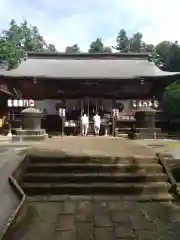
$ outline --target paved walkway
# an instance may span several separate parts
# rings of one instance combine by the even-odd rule
[[[43,196],[29,198],[27,204],[28,210],[26,219],[23,220],[22,224],[11,239],[26,240],[38,239],[39,240],[94,240],[116,240],[120,239],[125,240],[180,240],[180,208],[172,203],[152,202],[144,202],[128,201],[124,198],[119,196],[63,196],[52,196],[47,198]],[[48,154],[51,156],[55,154],[91,155],[112,156],[116,155],[121,156],[142,156],[146,157],[155,155],[154,150],[146,147],[133,141],[119,138],[101,137],[54,137],[34,146],[27,150],[32,154]]]
[[[75,155],[79,154],[94,155],[115,156],[113,155],[122,156],[135,156],[133,155],[142,156],[154,156],[155,152],[151,149],[141,145],[136,144],[135,141],[120,138],[104,137],[54,137],[32,147],[29,151],[32,154],[36,154],[40,152],[44,152],[51,155],[56,154],[70,154]]]
[[[180,208],[170,203],[161,203],[153,202],[145,203],[126,201],[122,201],[121,197],[113,196],[53,196],[47,201],[43,201],[41,196],[38,203],[37,198],[35,203],[32,197],[27,204],[28,210],[27,220],[23,220],[23,223],[12,239],[27,240],[37,239],[40,240],[60,240],[115,240],[119,239],[126,240],[180,240]]]

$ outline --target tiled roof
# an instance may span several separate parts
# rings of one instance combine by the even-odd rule
[[[147,54],[83,54],[53,54],[31,53],[26,60],[21,63],[18,68],[8,71],[1,72],[0,75],[11,77],[28,77],[64,79],[87,79],[91,78],[98,79],[124,79],[144,77],[162,77],[176,75],[180,75],[180,73],[169,72],[163,71],[156,67],[154,63],[149,61]]]

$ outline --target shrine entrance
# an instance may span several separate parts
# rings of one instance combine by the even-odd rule
[[[99,99],[95,99],[87,97],[88,98],[84,98],[82,101],[82,105],[81,110],[82,108],[82,114],[84,113],[88,115],[90,121],[92,121],[93,117],[96,113],[97,111],[99,114],[100,108],[100,101]]]

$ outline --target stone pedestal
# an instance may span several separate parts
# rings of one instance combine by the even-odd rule
[[[136,127],[139,128],[149,128],[154,129],[155,127],[155,123],[156,111],[153,109],[149,107],[144,107],[146,108],[142,108],[138,109],[135,115],[136,121]]]
[[[33,108],[27,108],[21,112],[22,125],[22,129],[20,129],[16,130],[16,135],[12,137],[12,140],[17,141],[31,141],[44,140],[48,138],[48,134],[46,133],[45,129],[41,129],[41,120],[43,115],[41,111],[39,109]]]

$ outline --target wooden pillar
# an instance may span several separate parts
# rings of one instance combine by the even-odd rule
[[[112,136],[114,136],[115,138],[116,134],[116,120],[114,116],[112,118]]]
[[[81,118],[83,114],[83,99],[81,99],[80,102],[81,114]]]
[[[83,110],[84,112],[83,107],[83,99],[80,100],[80,104],[81,106],[80,105],[81,109],[80,124],[80,128],[79,131],[80,129],[79,135],[81,135],[82,131],[82,127],[81,118],[83,114]]]
[[[87,98],[87,103],[88,111],[87,114],[89,119],[89,97]]]
[[[99,112],[98,111],[98,99],[96,99],[96,104],[95,113]]]
[[[61,131],[61,136],[64,136],[64,132],[65,122],[65,117],[61,117],[61,124],[62,122]]]

